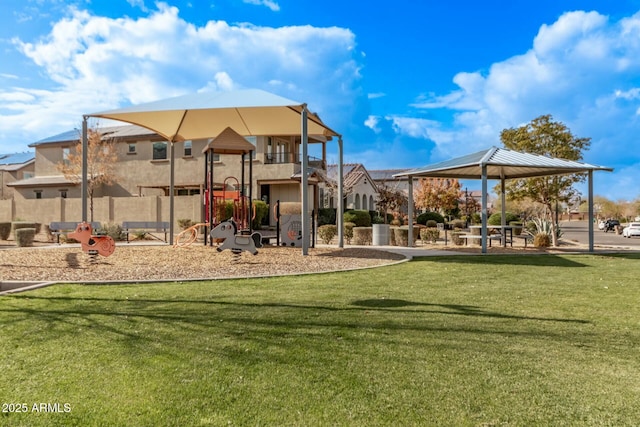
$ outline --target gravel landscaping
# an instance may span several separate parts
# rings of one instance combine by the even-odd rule
[[[250,277],[344,270],[388,264],[404,259],[402,255],[367,248],[310,248],[308,256],[303,257],[299,248],[263,247],[256,256],[245,252],[236,257],[229,251],[217,252],[215,248],[194,244],[188,247],[176,248],[165,245],[138,245],[117,244],[114,254],[106,258],[100,257],[94,262],[76,245],[45,246],[28,248],[18,248],[10,242],[2,242],[0,253],[1,281],[43,281],[76,282],[136,281]]]

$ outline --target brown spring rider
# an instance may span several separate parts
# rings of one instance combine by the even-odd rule
[[[74,232],[69,233],[68,237],[76,240],[80,242],[83,251],[93,257],[100,255],[106,257],[110,256],[115,250],[115,243],[112,237],[108,236],[100,236],[92,235],[92,228],[90,224],[86,222],[80,222],[77,226]]]

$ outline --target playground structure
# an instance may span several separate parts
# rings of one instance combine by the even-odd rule
[[[238,230],[236,222],[232,218],[222,222],[213,228],[210,233],[211,240],[216,239],[224,239],[223,243],[217,247],[217,251],[221,252],[225,250],[229,250],[235,255],[239,255],[241,252],[246,251],[254,255],[258,253],[257,248],[262,246],[260,233],[254,232],[249,235],[237,234]]]
[[[251,159],[255,146],[229,127],[228,127],[215,138],[211,140],[203,150],[205,156],[204,187],[204,195],[201,226],[204,227],[204,244],[207,245],[208,230],[212,230],[224,220],[228,218],[226,210],[227,203],[231,202],[233,209],[229,216],[233,217],[237,222],[235,227],[240,229],[241,234],[251,234],[252,230],[251,220],[252,180],[253,171]],[[234,177],[226,177],[222,184],[222,190],[217,190],[214,181],[214,172],[215,154],[235,154],[241,156],[241,170],[240,181]],[[248,194],[245,194],[245,158],[248,153],[249,177]],[[229,181],[235,181],[235,190],[228,189]],[[213,245],[213,239],[209,239],[209,245]]]
[[[90,223],[84,222],[79,223],[74,231],[68,234],[68,237],[80,241],[82,250],[90,256],[92,261],[95,261],[97,255],[101,255],[108,258],[115,250],[115,243],[112,237],[108,236],[102,236],[92,235],[92,228]]]

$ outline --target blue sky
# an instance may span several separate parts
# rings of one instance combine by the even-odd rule
[[[159,3],[146,0],[0,0],[0,152],[26,151],[28,143],[80,126],[83,114],[204,90],[260,88],[309,105],[329,126],[343,134],[346,162],[360,162],[370,169],[418,167],[499,145],[501,129],[520,126],[545,113],[566,124],[577,137],[592,137],[591,147],[583,157],[588,162],[615,168],[614,173],[596,172],[595,193],[613,199],[636,199],[640,194],[640,149],[636,149],[640,131],[640,0],[540,0],[536,2],[501,0],[444,2],[427,0],[368,1],[246,0],[167,0]]]

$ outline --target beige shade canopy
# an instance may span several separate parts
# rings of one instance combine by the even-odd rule
[[[318,116],[308,110],[306,104],[290,100],[259,89],[247,89],[227,92],[201,92],[118,109],[85,115],[83,123],[83,147],[87,145],[87,118],[91,117],[115,120],[130,123],[152,130],[172,142],[212,138],[230,128],[236,133],[243,136],[279,135],[301,137],[303,158],[302,165],[301,200],[303,211],[308,211],[308,172],[307,145],[309,136],[322,141],[338,137],[339,156],[342,160],[342,143],[340,135],[324,124]],[[174,187],[174,144],[170,144],[171,161],[170,184],[170,242],[173,243],[174,211],[173,191]],[[302,223],[303,242],[302,247],[303,254],[307,254],[309,243],[310,219],[303,214]],[[87,217],[86,177],[87,163],[86,156],[83,160],[83,187],[82,215],[84,221]],[[340,243],[343,229],[339,228]],[[342,190],[340,181],[339,186],[340,195]]]
[[[242,136],[275,135],[300,135],[301,114],[306,104],[287,99],[258,89],[249,89],[236,91],[216,93],[206,92],[191,94],[119,109],[90,114],[89,116],[116,120],[139,125],[153,130],[172,142],[210,138],[230,127]],[[307,111],[307,134],[330,138],[339,135],[323,123],[317,115]]]
[[[229,127],[228,127],[208,143],[202,151],[204,153],[210,150],[218,154],[247,154],[250,152],[255,150],[255,147],[242,136]]]

